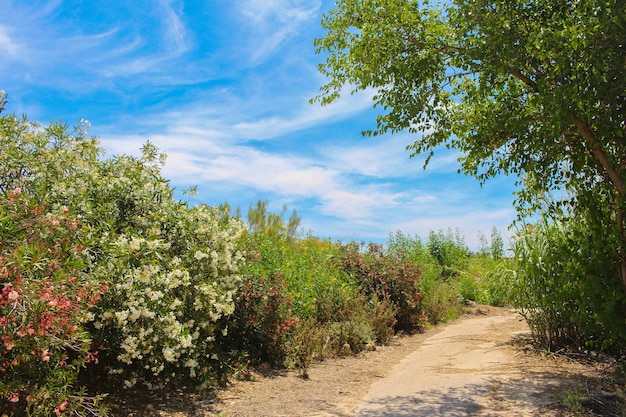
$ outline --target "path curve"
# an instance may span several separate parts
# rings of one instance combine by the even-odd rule
[[[510,377],[512,369],[508,366],[514,359],[515,352],[510,345],[511,339],[520,334],[528,332],[527,326],[516,313],[510,312],[503,315],[481,315],[452,323],[443,330],[425,340],[419,348],[396,364],[385,377],[371,385],[368,393],[353,413],[354,417],[478,416],[495,415],[493,405],[494,387],[502,384],[504,376]],[[515,405],[515,415],[533,415],[530,408],[525,412],[524,401],[519,397],[520,403]],[[509,403],[517,401],[514,397]]]

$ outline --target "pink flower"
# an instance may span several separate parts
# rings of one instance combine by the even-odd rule
[[[62,414],[67,408],[68,404],[68,401],[64,401],[64,402],[59,405],[59,406],[55,408],[55,414],[58,416]]]
[[[21,194],[22,190],[20,187],[18,187],[10,191],[10,197],[14,197]]]
[[[43,349],[42,352],[42,359],[44,362],[48,362],[50,359],[50,354],[48,350],[47,349]]]
[[[19,294],[17,291],[13,290],[9,292],[8,297],[9,300],[14,301],[19,299]]]
[[[18,392],[14,392],[8,397],[8,401],[14,403],[18,402],[19,400],[19,394]]]

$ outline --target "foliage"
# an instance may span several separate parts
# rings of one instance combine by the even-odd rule
[[[250,230],[232,214],[227,204],[218,207],[192,206],[174,199],[174,192],[160,172],[166,157],[148,142],[138,157],[120,155],[105,159],[96,138],[87,137],[88,123],[83,121],[72,131],[64,124],[54,123],[47,127],[11,116],[0,117],[0,337],[0,404],[13,415],[99,414],[98,398],[87,397],[76,381],[106,381],[107,387],[89,387],[98,390],[144,384],[150,388],[190,386],[200,388],[226,381],[235,368],[261,362],[307,367],[313,359],[359,351],[372,343],[386,344],[397,330],[421,330],[425,322],[421,271],[416,260],[423,261],[429,276],[440,282],[444,266],[436,262],[428,246],[407,240],[404,248],[413,260],[398,248],[385,251],[372,243],[365,252],[355,243],[347,244],[297,234],[300,221],[295,212],[285,220],[286,206],[281,213],[271,213],[263,201],[249,209]]]
[[[411,236],[398,231],[388,237],[386,245],[388,254],[396,258],[409,260],[419,266],[422,272],[420,282],[420,287],[423,298],[421,302],[424,311],[430,323],[435,324],[460,316],[464,312],[469,301],[475,301],[479,303],[501,305],[508,303],[507,292],[509,282],[494,273],[502,264],[506,264],[506,259],[494,259],[488,254],[470,254],[459,231],[453,234],[450,229],[446,232],[430,233],[429,238],[425,243],[419,236]],[[444,255],[439,262],[434,258],[432,248],[440,248],[439,253]]]
[[[391,340],[394,335],[394,329],[397,321],[396,319],[397,309],[390,300],[389,297],[379,301],[376,297],[370,300],[371,306],[371,317],[370,321],[376,342],[381,345],[387,345]]]
[[[501,272],[510,274],[508,279],[513,282],[512,300],[527,319],[537,342],[543,346],[550,349],[572,346],[582,349],[591,349],[623,354],[626,343],[626,299],[623,295],[618,281],[614,279],[615,263],[609,238],[605,235],[590,236],[588,231],[596,229],[588,226],[588,219],[581,216],[573,219],[561,219],[550,222],[542,221],[534,225],[529,225],[518,233],[514,248],[515,255],[513,269]]]
[[[504,255],[504,242],[501,234],[495,226],[491,229],[490,238],[490,242],[485,235],[479,232],[479,239],[481,243],[479,254],[482,257],[489,257],[495,260],[503,259]]]
[[[278,213],[268,211],[269,200],[258,200],[255,206],[250,205],[247,215],[248,227],[250,233],[276,234],[281,234],[290,237],[296,237],[301,220],[296,211],[293,210],[287,222],[284,217],[288,209],[287,205],[284,205],[282,211]]]
[[[240,222],[226,219],[221,211],[201,205],[191,208],[176,202],[169,206],[161,200],[157,217],[150,221],[147,204],[143,206],[143,221],[151,225],[151,230],[135,234],[124,234],[111,243],[106,252],[107,261],[94,269],[94,274],[104,279],[112,277],[110,290],[95,310],[94,333],[96,342],[102,344],[109,373],[122,376],[127,387],[140,381],[150,386],[193,380],[197,383],[211,383],[221,367],[214,342],[216,335],[229,330],[220,326],[220,318],[231,314],[234,309],[233,296],[241,280],[236,272],[241,261],[235,247],[236,240],[243,230]]]
[[[236,295],[234,313],[225,319],[229,330],[228,334],[218,339],[222,350],[238,351],[255,363],[266,362],[274,366],[283,364],[288,354],[288,338],[291,328],[300,320],[293,316],[291,310],[291,300],[281,273],[277,271],[268,277],[262,276],[246,276]]]
[[[465,269],[468,264],[468,258],[469,254],[462,235],[458,229],[454,235],[450,228],[445,235],[442,230],[436,233],[431,231],[428,236],[427,247],[431,255],[435,261],[442,269],[442,277],[446,278],[458,275],[461,269]]]
[[[358,244],[354,242],[342,246],[342,263],[344,271],[354,279],[366,296],[376,298],[381,301],[387,299],[397,308],[395,329],[408,331],[423,330],[425,318],[421,303],[422,295],[418,287],[421,272],[418,266],[406,259],[392,257],[385,254],[381,245],[370,243],[365,252],[361,252]]]
[[[320,315],[319,319],[324,320],[323,316],[325,310],[332,310],[332,305],[344,297],[352,297],[354,293],[350,282],[342,271],[338,262],[340,244],[310,236],[298,238],[282,233],[253,232],[246,239],[247,251],[255,257],[255,262],[250,263],[242,274],[249,276],[270,276],[279,271],[285,281],[292,304],[292,310],[294,315],[303,319]]]
[[[385,110],[377,119],[376,129],[364,133],[375,135],[407,129],[420,135],[410,147],[414,155],[428,153],[427,163],[435,150],[443,146],[461,151],[461,169],[483,181],[500,174],[513,174],[520,178],[517,206],[521,214],[536,210],[555,212],[566,200],[576,212],[586,211],[591,215],[595,206],[607,207],[594,216],[604,216],[605,234],[611,235],[614,265],[626,295],[626,133],[624,126],[626,107],[625,47],[626,23],[623,2],[618,0],[597,0],[513,2],[508,1],[460,0],[432,4],[428,1],[380,0],[340,0],[321,22],[327,34],[315,41],[318,53],[327,55],[319,70],[330,79],[317,99],[324,105],[338,98],[347,85],[353,92],[374,89],[374,105]],[[542,196],[552,192],[563,197],[547,207]]]
[[[202,205],[190,207],[173,199],[173,191],[159,173],[165,157],[150,143],[145,144],[140,159],[123,155],[108,159],[101,159],[102,152],[96,139],[87,137],[88,124],[82,123],[72,132],[62,123],[45,127],[11,116],[1,117],[0,190],[5,193],[17,188],[30,195],[45,212],[58,212],[63,206],[78,219],[77,238],[84,246],[84,262],[79,272],[94,286],[108,285],[109,289],[101,301],[91,308],[92,320],[86,325],[99,351],[99,365],[87,369],[97,375],[104,370],[127,387],[139,381],[151,386],[193,380],[198,384],[211,383],[216,369],[221,369],[214,341],[216,333],[227,333],[227,328],[218,328],[218,321],[222,316],[231,314],[234,308],[233,295],[239,284],[238,268],[243,260],[236,247],[245,225],[223,210]]]
[[[90,318],[89,307],[97,303],[107,285],[95,285],[84,275],[85,249],[79,231],[80,220],[65,207],[52,212],[35,203],[32,196],[24,194],[21,188],[14,188],[0,197],[0,342],[0,408],[13,415],[46,416],[53,414],[74,413],[79,416],[98,412],[99,407],[89,399],[75,394],[80,391],[77,381],[80,370],[88,363],[98,360],[98,352],[93,349],[89,335],[83,326]]]

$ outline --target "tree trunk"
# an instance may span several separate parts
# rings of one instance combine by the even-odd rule
[[[626,296],[626,247],[625,249],[626,240],[624,220],[623,198],[619,193],[616,197],[616,203],[617,207],[616,218],[618,228],[618,232],[620,240],[618,247],[619,267],[619,273],[624,293]]]

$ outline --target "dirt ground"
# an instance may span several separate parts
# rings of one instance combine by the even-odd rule
[[[236,381],[226,388],[210,395],[199,396],[181,392],[143,394],[137,393],[115,399],[117,405],[113,416],[145,417],[149,416],[170,417],[333,417],[441,415],[454,416],[626,416],[623,404],[623,381],[617,382],[614,373],[615,363],[609,359],[591,361],[583,358],[576,360],[561,354],[538,353],[531,345],[527,325],[516,312],[505,308],[475,306],[464,317],[434,328],[422,334],[394,338],[390,345],[349,357],[326,360],[311,367],[308,379],[301,378],[299,371],[253,370],[246,381]],[[397,397],[395,412],[385,396],[387,391],[397,394],[410,388],[409,380],[428,385],[428,389],[416,388],[420,393]],[[410,367],[423,360],[429,362],[428,349],[442,357],[443,362],[411,371]],[[432,383],[426,380],[428,371],[438,373]],[[455,332],[463,344],[449,343]],[[419,402],[425,413],[416,413],[415,402]],[[385,398],[383,406],[377,408],[376,403],[383,403],[379,398]],[[398,401],[409,401],[410,405],[399,405]],[[403,373],[410,372],[410,377],[404,377]]]

